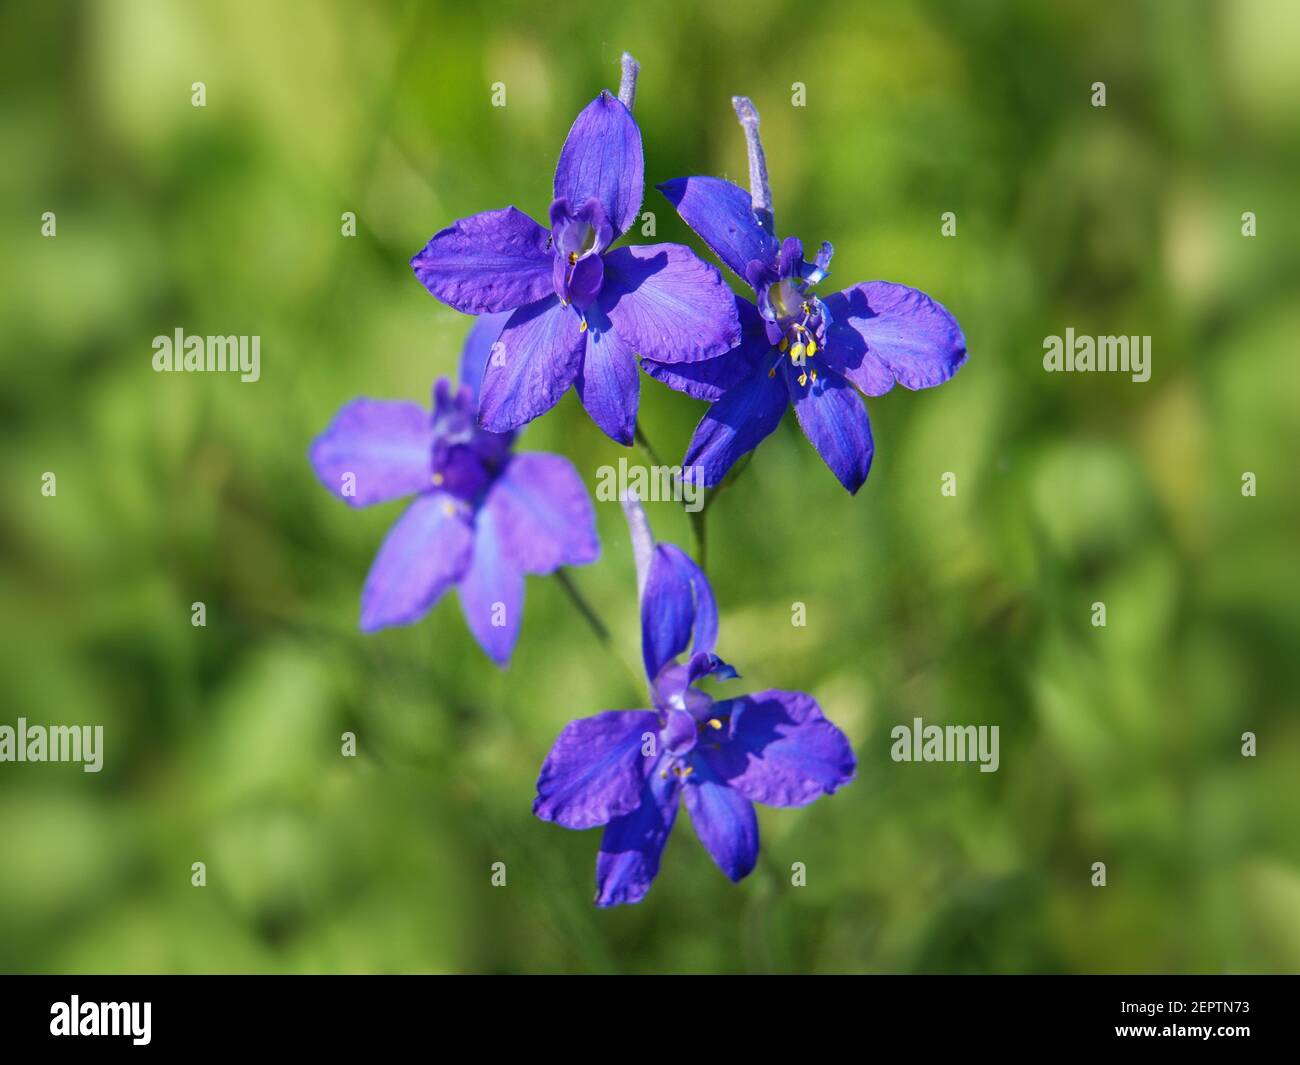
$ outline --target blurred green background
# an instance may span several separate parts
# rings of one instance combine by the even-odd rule
[[[0,13],[0,272],[2,722],[103,723],[106,767],[0,764],[0,968],[9,971],[1049,971],[1293,971],[1300,968],[1300,570],[1295,460],[1300,451],[1299,7],[1287,0],[1038,3],[578,4],[23,2]],[[851,735],[860,761],[856,784],[806,809],[762,812],[763,855],[753,876],[734,887],[713,867],[682,815],[648,900],[610,912],[591,907],[598,832],[569,832],[530,816],[536,769],[567,719],[646,700],[551,579],[529,578],[523,632],[510,670],[499,672],[470,640],[453,597],[419,625],[363,638],[356,630],[359,587],[399,504],[352,512],[318,486],[304,457],[310,439],[354,395],[426,399],[434,376],[453,372],[469,322],[425,293],[406,262],[431,234],[460,216],[510,203],[544,218],[556,154],[575,113],[617,75],[624,47],[643,63],[637,102],[649,183],[696,172],[744,178],[744,147],[728,98],[746,92],[761,110],[780,232],[835,243],[833,288],[874,277],[920,286],[955,312],[968,337],[970,363],[944,388],[871,400],[875,467],[857,499],[844,493],[788,419],[711,511],[709,567],[724,615],[720,650],[745,676],[730,689],[803,688]],[[633,567],[618,506],[597,503],[603,558],[575,575],[630,663],[638,655]],[[889,729],[913,719],[1001,726],[1001,770],[891,762]],[[262,380],[151,372],[152,337],[175,330],[262,336]],[[1153,336],[1153,379],[1043,373],[1043,336],[1077,332]],[[522,434],[521,447],[567,454],[587,477],[624,453],[594,429],[572,395]],[[642,423],[661,453],[679,458],[703,405],[642,379]],[[685,515],[667,503],[649,511],[660,537],[692,546]],[[652,188],[659,240],[695,241]],[[360,757],[340,758],[340,733],[351,730]],[[341,212],[357,212],[357,237],[340,236]],[[192,862],[206,862],[208,887],[190,886]],[[1094,861],[1107,862],[1108,887],[1090,886]],[[1258,236],[1241,236],[1241,212],[1257,213]],[[940,236],[942,212],[956,212],[958,236]],[[1091,626],[1092,602],[1107,603],[1108,627]],[[57,213],[57,238],[40,236],[44,211]],[[1106,82],[1108,107],[1090,106],[1094,81]],[[506,83],[507,107],[491,107],[491,83]],[[1258,734],[1258,757],[1240,755],[1246,730]],[[206,603],[207,627],[190,625],[192,602]]]

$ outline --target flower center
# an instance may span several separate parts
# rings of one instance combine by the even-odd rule
[[[803,295],[795,313],[782,317],[792,319],[785,324],[782,337],[777,345],[778,352],[789,356],[792,367],[799,370],[798,382],[801,387],[817,380],[817,370],[808,368],[808,360],[814,357],[825,344],[825,334],[829,316],[820,300],[816,296]],[[776,369],[775,364],[769,372],[769,376],[775,377]],[[778,302],[774,297],[772,301],[774,308]]]

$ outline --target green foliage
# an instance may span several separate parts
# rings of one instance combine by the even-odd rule
[[[2,723],[103,723],[105,769],[0,764],[0,969],[11,971],[1232,971],[1300,968],[1299,661],[1297,276],[1298,13],[1291,3],[828,3],[793,14],[783,4],[505,5],[155,2],[9,4],[0,15],[0,138],[8,149],[0,177],[0,483]],[[861,762],[856,784],[807,809],[762,813],[763,859],[737,887],[714,868],[682,819],[644,904],[607,913],[590,906],[598,833],[570,833],[530,815],[536,768],[565,720],[646,699],[550,580],[529,578],[522,639],[506,674],[472,644],[452,596],[419,626],[365,637],[355,629],[361,581],[398,504],[354,513],[319,488],[305,459],[309,441],[353,395],[427,399],[434,376],[453,373],[468,321],[427,296],[406,264],[427,237],[459,216],[509,203],[543,218],[556,154],[572,118],[602,85],[615,87],[624,46],[643,62],[637,102],[650,183],[695,172],[744,179],[744,147],[728,98],[745,92],[761,110],[780,231],[835,243],[833,286],[878,277],[920,286],[952,309],[967,332],[971,362],[944,388],[870,401],[878,455],[860,496],[849,499],[788,420],[710,511],[710,570],[723,609],[722,650],[746,686],[807,689],[851,736]],[[637,640],[631,555],[617,505],[597,504],[603,559],[572,575],[635,663]],[[262,336],[261,381],[151,372],[151,338],[175,330]],[[1065,330],[1153,336],[1153,379],[1043,373],[1042,338]],[[1001,769],[891,762],[889,731],[913,720],[1000,725]],[[522,434],[522,448],[566,453],[587,477],[620,454],[569,398]],[[679,459],[703,405],[643,380],[642,422],[661,455]],[[660,536],[691,546],[687,516],[666,503],[649,510]],[[694,241],[653,187],[658,240]],[[344,731],[357,734],[358,758],[339,756]],[[1090,106],[1092,82],[1107,82],[1107,107]],[[1241,757],[1242,732],[1257,733],[1258,757]],[[57,212],[57,237],[40,236],[43,211]],[[1241,236],[1241,212],[1257,213],[1258,236]],[[357,213],[357,237],[340,236],[342,212]],[[939,235],[944,211],[956,212],[958,236]],[[43,472],[57,472],[57,497],[40,495]],[[790,626],[792,603],[807,604],[807,627]],[[190,886],[193,862],[206,862],[207,887]]]

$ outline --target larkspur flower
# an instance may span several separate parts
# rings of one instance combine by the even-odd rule
[[[511,312],[482,380],[478,412],[482,427],[499,433],[515,429],[552,408],[572,384],[594,422],[615,441],[631,445],[640,395],[636,354],[668,364],[693,362],[719,356],[739,343],[740,333],[734,299],[719,271],[684,246],[668,243],[610,248],[638,217],[644,186],[641,134],[628,106],[605,90],[578,115],[562,148],[554,178],[549,231],[514,206],[470,216],[437,233],[410,262],[418,278],[435,297],[465,313]],[[632,100],[625,78],[624,99]]]
[[[469,629],[487,654],[499,665],[507,664],[517,638],[522,614],[525,574],[548,574],[561,566],[591,563],[600,554],[592,506],[580,477],[568,459],[549,453],[513,453],[513,434],[493,434],[477,426],[473,386],[464,383],[456,391],[445,377],[435,384],[433,414],[417,403],[359,398],[344,406],[311,447],[309,459],[323,486],[352,506],[363,507],[415,494],[416,498],[388,532],[364,584],[359,625],[364,632],[419,621],[449,587],[456,586]],[[462,382],[476,381],[502,323],[501,316],[484,316],[475,323],[465,346],[461,368]]]
[[[637,501],[626,502],[636,556],[641,603],[642,651],[653,709],[608,711],[567,724],[541,767],[533,810],[538,817],[575,830],[605,826],[597,863],[597,905],[640,902],[652,884],[680,802],[685,803],[698,838],[720,869],[735,882],[753,870],[760,849],[754,802],[780,807],[805,805],[853,780],[856,762],[847,738],[827,719],[812,696],[799,692],[772,690],[717,701],[696,686],[703,678],[733,679],[737,672],[713,653],[718,633],[718,608],[706,576],[687,555],[671,543],[654,544]]]
[[[811,290],[827,276],[833,246],[824,242],[810,263],[798,238],[776,239],[765,162],[758,134],[758,116],[747,98],[732,100],[748,139],[752,194],[718,177],[692,177],[672,180],[658,186],[685,221],[755,293],[756,305],[740,300],[743,339],[735,350],[717,359],[677,366],[642,360],[649,376],[712,404],[693,435],[682,465],[702,467],[704,485],[717,485],[740,456],[752,450],[775,429],[791,403],[801,429],[845,488],[855,493],[868,476],[874,445],[866,410],[855,388],[868,396],[884,395],[897,382],[912,390],[936,386],[951,378],[967,359],[965,340],[956,320],[944,307],[919,290],[887,281],[862,282],[821,299]]]

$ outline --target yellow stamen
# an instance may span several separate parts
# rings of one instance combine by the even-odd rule
[[[722,728],[722,724],[720,720],[716,718],[712,718],[707,722],[708,726],[716,730],[720,730]]]
[[[798,379],[798,383],[802,386],[806,385],[808,379],[807,374],[800,374]]]
[[[571,252],[568,256],[568,261],[570,265],[575,265],[577,261],[579,256],[576,252]]]
[[[445,479],[442,473],[436,472],[432,476],[432,481],[433,485],[438,486],[442,485]]]
[[[788,349],[789,345],[788,338],[783,337],[779,344],[779,350],[783,353]]]
[[[817,379],[817,375],[816,371],[812,371],[810,377],[811,375],[811,380],[815,383]]]
[[[769,375],[768,373],[769,378],[774,378],[776,373],[774,366],[773,368],[769,370]]]
[[[580,324],[580,332],[586,332],[588,328],[587,320],[583,319]]]
[[[807,345],[807,356],[812,357],[815,355],[818,349],[816,342],[810,339]]]
[[[449,501],[444,502],[443,508],[445,515],[449,517],[455,515],[455,506]]]
[[[805,350],[805,344],[797,342],[790,349],[789,353],[792,359],[797,362],[804,354]]]

